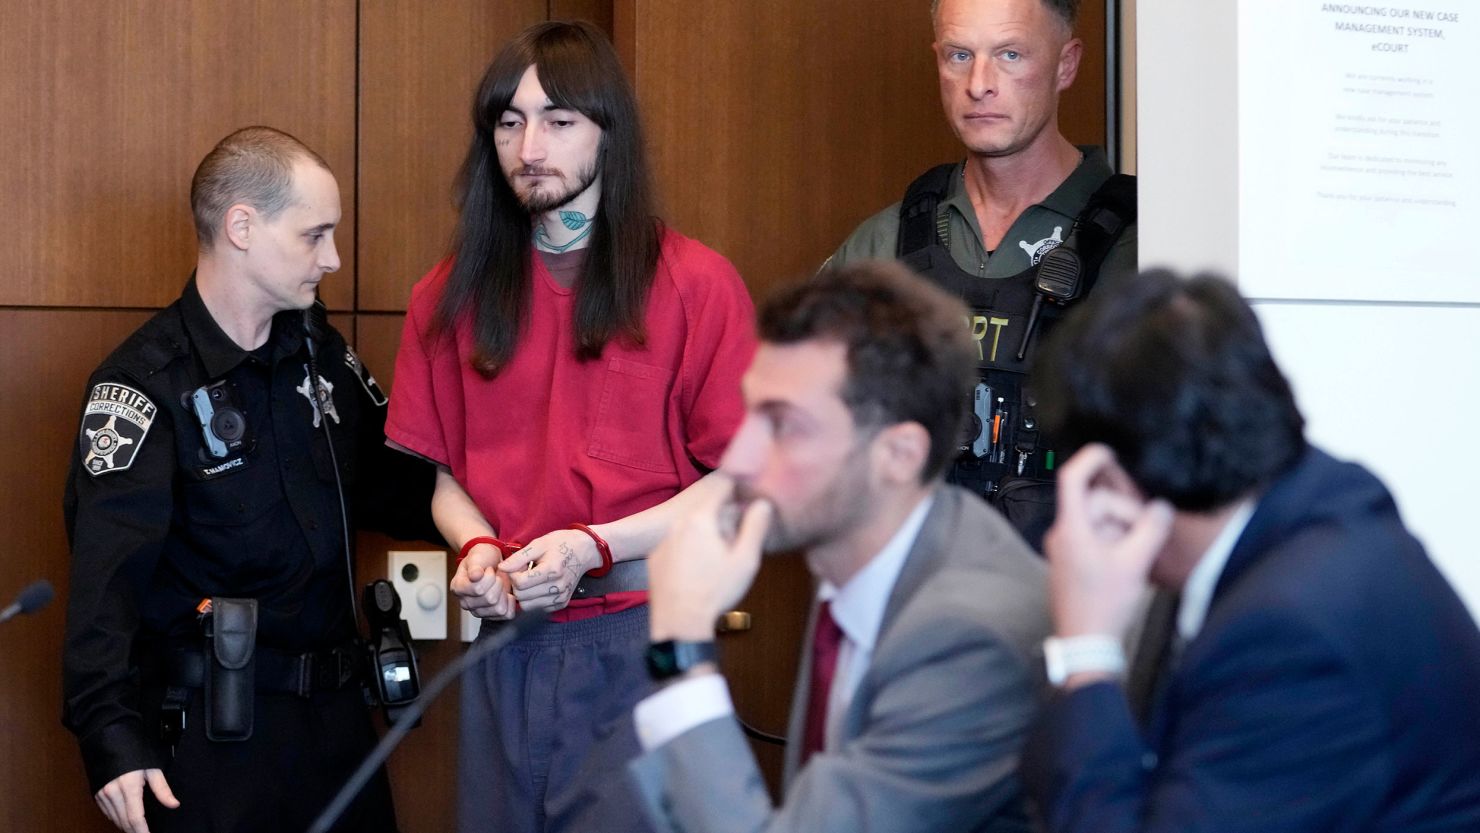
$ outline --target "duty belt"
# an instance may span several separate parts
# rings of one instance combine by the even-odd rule
[[[648,589],[648,575],[646,558],[613,563],[611,572],[599,578],[584,576],[578,583],[572,598],[592,598],[620,592],[644,591]]]
[[[340,690],[358,679],[362,660],[358,652],[350,645],[314,652],[291,654],[258,645],[255,654],[255,689],[260,693],[287,693],[306,698],[317,692]],[[202,650],[175,650],[170,652],[160,669],[166,685],[193,688],[203,688],[207,658]]]

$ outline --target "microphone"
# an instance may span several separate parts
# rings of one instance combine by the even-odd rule
[[[405,708],[391,728],[347,781],[309,829],[308,833],[327,833],[372,776],[420,719],[433,700],[438,697],[451,681],[516,639],[534,631],[544,624],[547,615],[541,611],[520,613],[489,638],[475,644],[456,661],[437,674],[413,703]]]
[[[54,599],[54,590],[52,584],[44,578],[32,583],[22,590],[14,602],[0,611],[0,623],[7,621],[20,614],[29,614],[34,613],[46,607]]]
[[[303,310],[302,315],[306,345],[311,358],[316,360],[318,347],[324,338],[324,328],[327,314],[326,309],[316,294],[314,303]]]

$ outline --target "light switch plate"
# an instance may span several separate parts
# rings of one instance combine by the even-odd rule
[[[402,601],[402,615],[408,625],[412,638],[416,640],[441,640],[447,638],[448,590],[447,567],[447,553],[440,551],[390,551],[388,555],[388,574]]]

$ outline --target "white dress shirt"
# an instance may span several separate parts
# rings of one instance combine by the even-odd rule
[[[889,598],[934,498],[929,495],[919,503],[877,555],[840,588],[823,581],[818,590],[818,599],[831,601],[832,614],[843,634],[829,700],[824,749],[835,749],[840,723],[869,665]],[[638,703],[633,712],[637,733],[644,751],[651,751],[705,722],[735,713],[727,686],[721,676],[715,673],[673,683]]]
[[[1215,589],[1234,547],[1249,522],[1256,504],[1252,499],[1245,499],[1237,508],[1228,522],[1190,573],[1183,589],[1177,615],[1178,646],[1187,644],[1197,635],[1205,621]]]

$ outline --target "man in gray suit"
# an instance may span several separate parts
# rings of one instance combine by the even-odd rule
[[[975,356],[958,302],[895,263],[863,261],[830,272],[772,297],[758,316],[761,344],[742,383],[747,413],[721,463],[721,474],[693,493],[685,515],[651,556],[651,646],[648,663],[662,686],[634,712],[645,754],[630,766],[648,813],[660,828],[688,831],[1010,831],[1024,827],[1016,773],[1019,746],[1036,704],[1037,645],[1049,630],[1044,566],[999,516],[976,497],[942,482],[942,471],[956,452]],[[789,733],[784,803],[773,807],[734,716],[727,689],[714,663],[714,624],[750,587],[763,552],[802,551],[819,585],[811,619],[813,636],[803,653]]]

